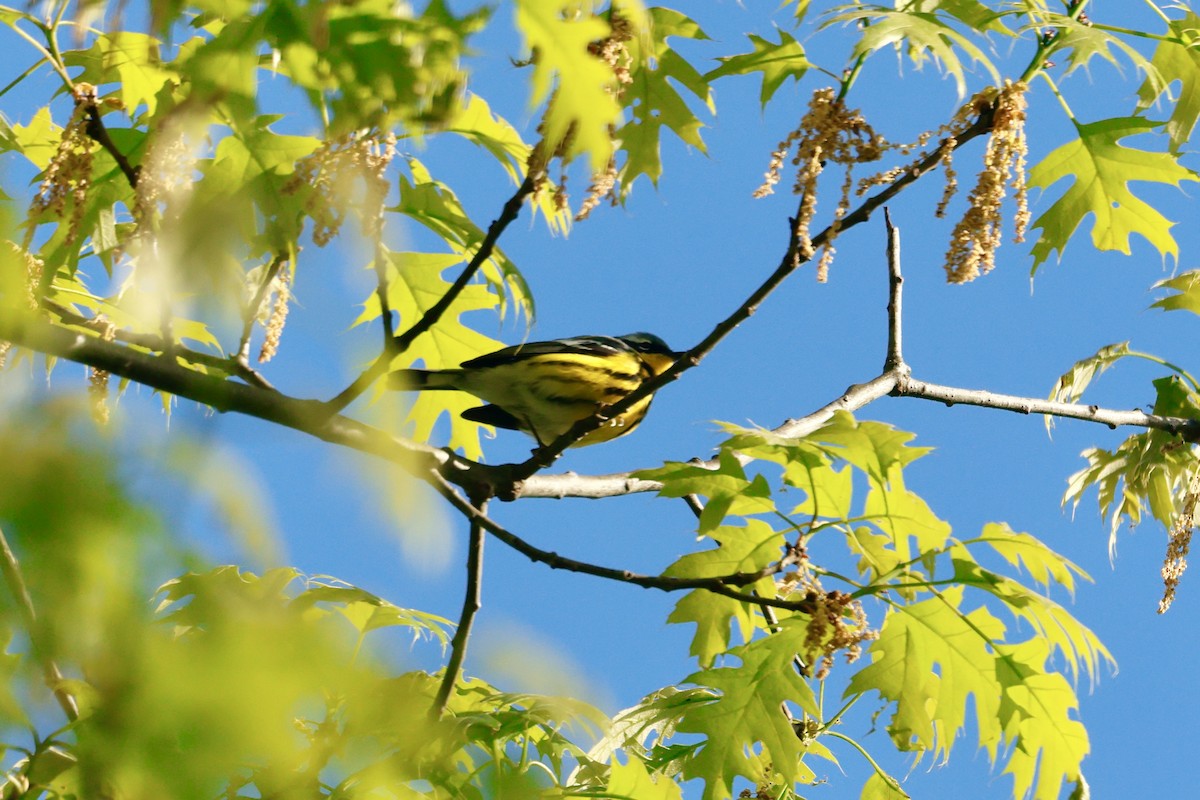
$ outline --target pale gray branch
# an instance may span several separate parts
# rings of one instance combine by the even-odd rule
[[[909,378],[897,386],[894,395],[913,397],[941,402],[949,406],[957,404],[970,405],[1027,414],[1043,414],[1104,424],[1110,428],[1125,426],[1163,430],[1173,434],[1178,434],[1190,441],[1200,439],[1200,420],[1150,414],[1137,410],[1115,410],[1093,405],[1060,402],[942,385]]]

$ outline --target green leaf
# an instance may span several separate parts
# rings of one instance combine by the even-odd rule
[[[444,240],[463,262],[469,261],[479,249],[485,238],[485,232],[471,220],[455,194],[449,187],[433,178],[423,164],[414,157],[407,160],[413,177],[411,182],[403,176],[400,177],[400,203],[387,210],[402,214],[423,225]],[[510,307],[532,318],[534,311],[533,298],[525,281],[517,267],[499,247],[495,247],[483,266],[481,273],[500,304],[497,308],[502,321]]]
[[[682,794],[679,785],[665,775],[658,773],[650,774],[642,761],[636,758],[630,758],[628,764],[622,764],[617,760],[613,759],[607,790],[609,796],[616,797],[636,798],[636,800],[681,800]]]
[[[65,65],[84,68],[73,79],[98,85],[116,84],[116,93],[129,116],[136,118],[139,107],[144,106],[147,115],[155,115],[157,108],[157,97],[168,82],[178,82],[178,74],[163,65],[159,52],[160,42],[153,37],[141,33],[126,31],[117,31],[98,35],[87,50],[68,51],[62,55]]]
[[[859,423],[849,412],[837,411],[829,422],[808,437],[809,441],[830,445],[835,454],[861,470],[879,484],[884,484],[893,473],[893,467],[904,467],[931,451],[930,447],[912,447],[907,444],[915,438],[915,434],[898,430],[887,424],[869,421]]]
[[[1093,632],[1073,617],[1065,608],[1014,580],[982,568],[959,547],[954,552],[954,581],[965,586],[971,586],[988,592],[1005,603],[1011,613],[1029,623],[1038,634],[1040,640],[1062,653],[1074,678],[1078,677],[1079,672],[1082,667],[1093,684],[1098,680],[1101,660],[1115,666],[1112,655]]]
[[[711,702],[689,709],[677,728],[680,733],[694,733],[705,737],[706,741],[684,768],[684,778],[704,778],[704,800],[723,800],[730,797],[733,781],[740,776],[756,783],[766,775],[767,764],[789,783],[794,783],[802,773],[801,756],[805,748],[782,709],[784,704],[794,705],[815,718],[821,718],[812,690],[792,663],[795,654],[803,649],[807,629],[802,625],[790,625],[785,622],[780,631],[729,651],[729,655],[741,660],[741,666],[707,669],[689,676],[686,682],[714,689],[720,695]]]
[[[793,509],[792,514],[810,515],[814,519],[843,520],[851,516],[851,505],[853,494],[852,470],[835,468],[833,462],[843,454],[837,448],[825,446],[815,441],[786,438],[761,429],[752,429],[721,422],[723,429],[735,435],[722,446],[746,457],[773,462],[784,467],[784,482],[805,492],[805,499]]]
[[[1075,781],[1080,777],[1080,763],[1090,750],[1086,728],[1070,715],[1078,709],[1078,700],[1070,685],[1061,674],[1044,672],[1049,653],[1044,640],[1035,638],[1018,645],[999,645],[996,649],[996,677],[1002,688],[1002,696],[997,719],[1008,737],[1017,741],[1017,746],[1012,748],[1005,773],[1014,775],[1013,797],[1018,799],[1031,795],[1034,800],[1054,800],[1059,797],[1062,780]]]
[[[1055,402],[1074,403],[1078,401],[1093,379],[1124,357],[1130,355],[1129,345],[1127,341],[1101,347],[1094,355],[1076,362],[1070,370],[1060,376],[1056,381],[1049,396],[1050,400]],[[1048,432],[1053,428],[1054,418],[1050,415],[1045,415],[1045,424]]]
[[[1001,81],[1000,75],[992,63],[970,39],[932,13],[925,13],[911,10],[893,11],[877,7],[851,5],[838,7],[821,27],[827,27],[836,23],[851,24],[864,27],[861,37],[856,43],[850,58],[855,59],[875,52],[886,47],[904,48],[910,60],[919,68],[930,59],[955,80],[959,98],[966,97],[966,70],[956,51],[960,50],[975,63],[982,65],[997,84]]]
[[[1195,173],[1181,165],[1173,155],[1129,148],[1120,144],[1121,139],[1154,130],[1161,124],[1137,117],[1124,117],[1076,125],[1080,138],[1054,150],[1029,172],[1029,186],[1045,189],[1066,178],[1071,178],[1071,187],[1033,223],[1042,233],[1032,249],[1034,257],[1032,273],[1057,249],[1060,259],[1069,239],[1088,214],[1093,215],[1092,242],[1098,250],[1114,250],[1129,255],[1129,234],[1143,235],[1162,255],[1178,256],[1178,246],[1170,231],[1174,224],[1132,192],[1128,185],[1130,181],[1147,181],[1177,186],[1183,181],[1200,180]]]
[[[886,534],[876,534],[867,526],[854,527],[846,541],[851,550],[859,555],[857,567],[860,575],[867,576],[871,583],[875,583],[880,577],[889,573],[902,563],[911,560],[902,557],[894,545],[894,537]]]
[[[29,725],[28,719],[21,703],[12,691],[17,685],[17,678],[21,666],[27,659],[19,652],[9,652],[14,649],[12,645],[13,631],[7,623],[0,623],[0,720],[9,725]]]
[[[1161,308],[1167,311],[1174,310],[1184,310],[1200,316],[1200,269],[1182,273],[1172,278],[1155,283],[1153,289],[1167,289],[1178,293],[1163,297],[1153,303],[1151,308]]]
[[[611,157],[613,147],[608,128],[620,122],[620,108],[615,98],[615,76],[610,67],[589,51],[589,45],[608,36],[611,27],[599,17],[585,13],[574,13],[572,4],[559,0],[517,0],[516,23],[525,40],[527,49],[534,54],[531,105],[536,106],[548,97],[557,79],[557,86],[545,117],[544,130],[549,152],[553,152],[572,132],[566,156],[585,154],[589,157],[593,171],[603,170]]]
[[[770,488],[763,477],[748,478],[740,462],[732,451],[723,448],[719,453],[717,469],[713,469],[688,463],[668,462],[659,468],[638,471],[632,476],[639,479],[660,481],[664,484],[658,495],[666,497],[683,497],[695,494],[708,499],[699,519],[698,532],[702,535],[710,534],[729,515],[745,515],[770,513],[775,510]]]
[[[864,785],[861,795],[859,800],[907,800],[911,797],[901,788],[900,783],[896,779],[876,771],[872,773]]]
[[[1123,521],[1134,527],[1140,522],[1144,508],[1149,506],[1154,518],[1169,528],[1179,510],[1196,461],[1196,447],[1182,446],[1179,437],[1160,430],[1151,430],[1127,437],[1114,452],[1092,447],[1082,453],[1089,465],[1070,477],[1062,502],[1077,507],[1084,493],[1093,486],[1097,488],[1097,499],[1101,516],[1110,520],[1109,557],[1115,556],[1117,530]],[[1153,381],[1157,394],[1153,411],[1157,414],[1194,418],[1200,416],[1200,394],[1180,376],[1174,375]]]
[[[853,676],[844,696],[874,691],[897,705],[887,729],[900,750],[934,751],[942,758],[948,757],[954,740],[966,723],[967,700],[972,697],[980,745],[998,741],[1002,732],[996,721],[999,698],[992,644],[1004,634],[1004,625],[983,607],[964,615],[959,609],[964,588],[954,587],[941,592],[941,596],[889,610],[876,641],[869,648],[871,663]]]
[[[227,104],[241,116],[252,116],[256,113],[257,76],[259,65],[256,49],[263,32],[260,19],[253,16],[243,16],[226,25],[210,41],[195,40],[191,48],[183,50],[175,62],[183,79],[190,85],[192,102],[222,102]]]
[[[1149,74],[1139,90],[1139,108],[1144,109],[1156,103],[1163,93],[1167,93],[1172,103],[1172,113],[1165,126],[1172,152],[1178,152],[1190,139],[1200,117],[1200,17],[1189,10],[1181,19],[1169,21],[1170,32],[1177,40],[1164,39],[1159,42],[1151,61],[1156,74]],[[1177,96],[1171,92],[1171,84],[1177,82],[1180,86]]]
[[[515,128],[499,115],[493,114],[487,102],[478,94],[468,93],[466,101],[446,123],[444,130],[461,136],[483,148],[498,161],[515,184],[520,184],[531,148],[523,140]]]
[[[956,19],[972,29],[988,33],[1000,33],[1010,36],[1016,35],[1003,24],[1005,14],[990,8],[978,0],[917,0],[907,5],[908,10],[930,13],[942,12]]]
[[[748,53],[717,58],[723,65],[703,76],[708,82],[730,75],[745,75],[754,72],[762,72],[762,84],[760,92],[760,104],[765,108],[766,104],[787,79],[800,80],[811,65],[802,46],[790,34],[777,28],[780,42],[776,44],[754,34],[747,34],[754,49]]]
[[[412,629],[414,637],[423,636],[436,640],[445,648],[450,644],[449,631],[455,624],[446,618],[412,609],[401,608],[360,588],[340,583],[336,584],[317,582],[298,594],[292,603],[293,607],[301,610],[315,606],[320,603],[332,605],[362,634],[383,628],[399,626]]]
[[[387,0],[364,0],[345,4],[268,3],[262,14],[262,37],[278,55],[280,68],[309,94],[322,114],[328,106],[334,112],[330,127],[335,134],[371,127],[387,128],[399,121],[416,134],[439,125],[456,113],[467,76],[459,61],[468,49],[467,40],[484,26],[491,10],[477,8],[457,17],[443,1],[428,2],[418,16],[409,4],[398,5]]]
[[[901,470],[898,466],[894,466],[889,480],[886,484],[873,483],[868,494],[863,515],[890,537],[900,561],[909,561],[913,556],[909,541],[910,536],[915,539],[918,555],[942,548],[948,540],[952,531],[949,524],[937,517],[922,498],[905,487]]]
[[[503,344],[473,330],[461,322],[461,315],[480,309],[494,310],[499,300],[484,284],[469,284],[437,325],[416,339],[407,351],[391,365],[395,370],[421,362],[427,368],[455,367],[467,360],[500,348]],[[409,324],[414,323],[445,295],[451,284],[440,276],[444,269],[463,263],[463,257],[453,254],[407,253],[387,253],[389,278],[387,292],[390,308]],[[414,438],[427,441],[438,418],[443,414],[449,414],[451,429],[449,447],[461,449],[468,458],[475,459],[482,455],[479,443],[479,430],[491,428],[461,418],[460,413],[479,404],[478,399],[463,392],[422,392],[415,395],[407,419],[415,424]],[[379,317],[380,312],[378,296],[373,292],[363,304],[364,308],[354,325]]]
[[[1081,22],[1066,14],[1051,13],[1039,20],[1037,24],[1031,27],[1035,30],[1044,30],[1046,26],[1052,26],[1057,32],[1051,56],[1055,60],[1066,51],[1067,63],[1067,74],[1088,66],[1089,62],[1097,56],[1119,67],[1120,60],[1114,52],[1113,47],[1125,55],[1137,70],[1147,75],[1146,80],[1153,85],[1163,86],[1157,70],[1148,58],[1118,36],[1098,26]]]
[[[723,526],[711,532],[710,536],[717,542],[718,547],[682,556],[663,573],[667,576],[682,578],[703,578],[758,571],[778,561],[782,555],[786,541],[783,535],[761,520],[752,520],[744,526]],[[697,623],[690,651],[704,668],[711,666],[716,656],[729,648],[731,622],[736,622],[742,639],[747,642],[759,624],[753,604],[718,595],[703,589],[697,589],[687,594],[678,602],[668,618],[668,623]],[[747,594],[754,592],[764,597],[775,598],[775,580],[771,577],[765,577],[740,589]]]
[[[41,107],[34,114],[28,125],[15,124],[7,125],[4,137],[6,149],[15,150],[23,155],[40,170],[45,170],[56,152],[62,135],[60,127],[54,124],[48,107]]]
[[[699,133],[703,125],[673,84],[679,84],[703,101],[710,112],[714,110],[708,81],[668,43],[668,39],[674,37],[703,40],[708,38],[695,22],[678,12],[668,9],[656,8],[651,10],[651,24],[648,36],[627,43],[633,65],[630,84],[624,86],[621,96],[622,107],[628,110],[630,120],[617,131],[618,148],[627,155],[620,171],[621,199],[627,197],[637,176],[646,175],[655,186],[662,172],[660,147],[663,127],[670,130],[687,145],[704,152],[707,148]]]
[[[976,540],[988,545],[1011,565],[1019,569],[1023,566],[1037,584],[1047,591],[1053,585],[1061,586],[1074,595],[1076,576],[1092,583],[1091,577],[1076,564],[1054,551],[1035,537],[1027,533],[1013,531],[1006,523],[987,523]]]

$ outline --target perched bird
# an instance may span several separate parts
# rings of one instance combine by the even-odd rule
[[[672,351],[662,339],[649,333],[635,333],[616,337],[582,336],[513,346],[463,362],[458,369],[433,370],[409,369],[391,373],[390,387],[403,390],[461,390],[489,403],[461,413],[464,419],[529,433],[542,445],[553,441],[576,423],[621,400],[645,382],[666,370],[683,354]],[[629,409],[582,437],[573,447],[608,441],[630,432],[643,420],[653,397],[648,395]]]

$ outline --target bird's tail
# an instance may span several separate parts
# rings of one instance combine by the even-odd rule
[[[390,389],[404,391],[449,390],[457,388],[456,381],[460,370],[440,370],[404,369],[391,372],[388,377]]]

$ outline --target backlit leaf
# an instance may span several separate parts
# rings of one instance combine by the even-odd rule
[[[760,93],[760,102],[764,108],[771,98],[787,79],[799,81],[811,66],[802,45],[785,31],[777,29],[780,40],[777,44],[754,34],[747,34],[754,49],[749,53],[720,57],[721,66],[705,75],[707,81],[731,75],[744,75],[756,72],[761,73],[762,83]]]
[[[1124,117],[1076,125],[1080,138],[1054,150],[1029,172],[1029,186],[1047,189],[1062,179],[1070,179],[1071,185],[1032,225],[1042,231],[1032,250],[1034,258],[1032,272],[1055,251],[1061,256],[1071,236],[1088,215],[1093,215],[1092,242],[1097,249],[1130,253],[1129,236],[1134,233],[1144,237],[1163,255],[1178,256],[1178,246],[1170,231],[1174,224],[1132,192],[1129,181],[1146,181],[1178,186],[1181,182],[1198,180],[1196,174],[1182,165],[1171,154],[1135,149],[1119,144],[1122,139],[1156,129],[1161,124],[1137,117]]]
[[[1093,355],[1074,363],[1073,367],[1058,378],[1053,387],[1049,396],[1050,401],[1069,403],[1076,403],[1094,378],[1101,374],[1118,361],[1130,354],[1129,342],[1121,342],[1103,347]],[[1045,422],[1048,433],[1053,427],[1054,419],[1051,415],[1045,415]]]
[[[606,37],[610,31],[609,25],[599,16],[574,12],[575,6],[562,0],[521,0],[517,3],[516,22],[529,50],[534,54],[531,105],[537,106],[554,92],[545,120],[544,133],[551,152],[572,133],[567,155],[587,154],[594,171],[602,170],[608,162],[613,150],[608,126],[619,124],[620,109],[614,95],[615,77],[612,69],[589,51],[590,44]]]
[[[996,83],[1000,83],[1000,75],[987,57],[971,39],[934,14],[908,10],[894,11],[878,6],[851,5],[838,7],[824,23],[826,27],[836,23],[862,25],[862,36],[855,45],[852,57],[873,53],[888,46],[903,50],[918,68],[930,59],[955,80],[959,98],[967,94],[966,69],[959,56],[959,50],[974,63],[982,65]]]
[[[729,655],[742,661],[740,666],[707,669],[689,676],[685,681],[716,690],[720,695],[709,703],[690,709],[679,725],[679,732],[702,735],[707,739],[693,758],[685,763],[685,778],[701,777],[705,780],[704,800],[723,800],[730,797],[733,782],[738,776],[757,783],[769,766],[792,784],[801,773],[802,742],[781,708],[786,702],[815,717],[820,716],[812,690],[795,668],[792,658],[804,648],[805,627],[785,624],[779,632],[729,651]]]
[[[665,570],[663,575],[682,578],[703,578],[759,571],[779,560],[786,542],[783,535],[775,531],[765,522],[751,519],[743,526],[722,526],[709,535],[718,543],[717,547],[685,555]],[[669,623],[697,623],[690,653],[696,656],[701,666],[710,667],[718,653],[725,652],[729,646],[731,624],[736,623],[743,641],[749,641],[758,624],[753,604],[698,589],[690,592],[679,601],[668,618]],[[764,597],[776,597],[774,577],[766,577],[739,589],[747,594],[754,592]]]
[[[854,674],[845,695],[875,691],[897,705],[887,728],[897,747],[903,750],[935,751],[942,760],[948,756],[954,740],[965,725],[968,697],[973,701],[980,745],[998,741],[1002,732],[996,721],[999,699],[991,642],[1004,636],[1005,626],[982,607],[968,614],[959,611],[963,588],[955,587],[943,591],[941,596],[890,609],[876,641],[870,645],[871,664]]]
[[[1170,31],[1177,39],[1160,39],[1151,61],[1158,76],[1148,76],[1139,90],[1139,107],[1145,109],[1156,103],[1165,92],[1171,100],[1171,115],[1164,127],[1170,138],[1171,150],[1177,152],[1188,142],[1200,116],[1200,17],[1189,10],[1181,19],[1169,21]],[[1178,91],[1171,86],[1176,81],[1179,85]]]

